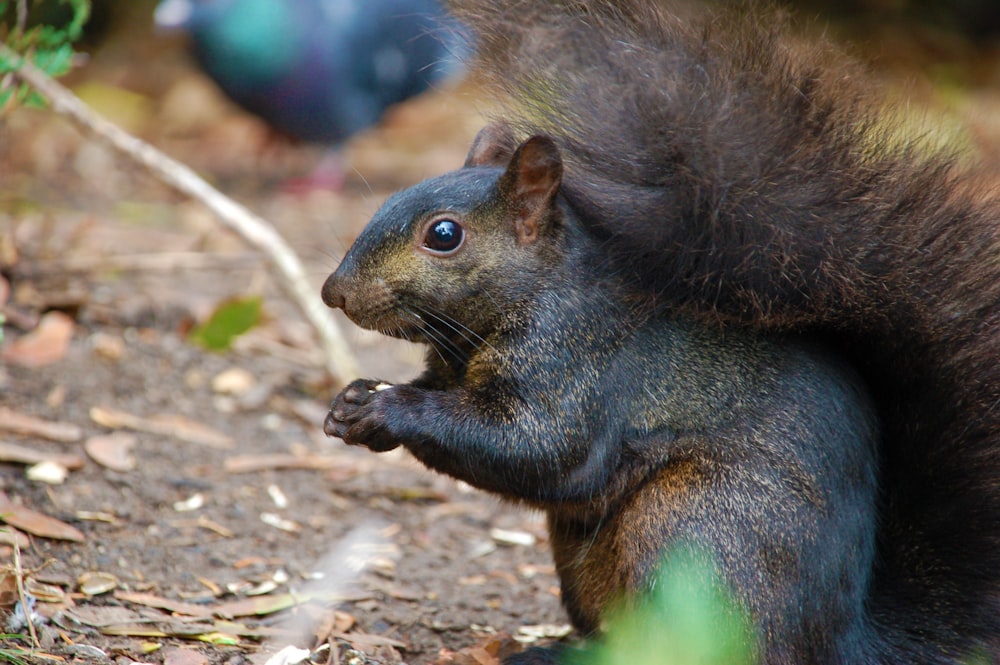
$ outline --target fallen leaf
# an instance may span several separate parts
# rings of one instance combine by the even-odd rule
[[[164,649],[162,653],[164,665],[207,665],[208,659],[204,654],[192,649],[176,647],[169,647]]]
[[[209,350],[220,351],[228,349],[237,337],[258,325],[261,317],[262,301],[261,297],[250,297],[248,298],[237,298],[221,303],[206,321],[191,332],[189,339],[193,342]]]
[[[7,612],[13,609],[19,599],[17,584],[17,578],[14,572],[10,570],[0,572],[0,610]]]
[[[48,584],[32,578],[25,580],[25,592],[43,603],[64,603],[67,599],[67,593],[60,587],[52,584]]]
[[[83,542],[85,538],[84,534],[76,528],[61,521],[12,502],[4,493],[0,491],[0,520],[18,529],[40,537],[78,542]]]
[[[70,644],[65,647],[66,651],[69,655],[73,656],[75,660],[79,659],[85,661],[108,661],[108,655],[105,651],[93,645],[81,644]]]
[[[18,530],[8,526],[9,527],[0,527],[0,545],[5,545],[12,546],[16,544],[18,548],[25,549],[30,546],[30,541],[26,535]]]
[[[194,637],[195,639],[215,645],[228,646],[235,646],[239,644],[239,639],[235,636],[228,633],[213,631],[214,632],[200,634]]]
[[[29,465],[37,464],[48,461],[56,463],[67,469],[74,470],[81,468],[84,464],[83,458],[70,454],[52,454],[32,448],[6,442],[0,441],[0,462],[17,463]]]
[[[113,429],[129,429],[168,436],[187,442],[217,448],[229,449],[235,447],[234,441],[227,435],[206,425],[193,421],[182,416],[170,414],[161,414],[145,417],[110,408],[92,407],[90,411],[90,417],[97,424]]]
[[[0,407],[0,431],[10,432],[26,436],[34,436],[53,441],[68,443],[80,440],[83,435],[81,428],[75,424],[62,422],[48,421],[19,413],[5,407]]]
[[[122,637],[145,637],[150,638],[157,637],[161,638],[171,636],[171,634],[149,624],[138,623],[134,624],[114,624],[96,628],[103,635]]]
[[[131,452],[137,441],[134,435],[123,432],[114,432],[107,435],[101,435],[88,438],[84,444],[84,450],[98,464],[111,470],[123,472],[133,470],[137,464]]]
[[[352,632],[352,633],[334,631],[330,633],[330,637],[342,640],[349,643],[355,648],[362,651],[368,651],[376,647],[385,646],[389,646],[404,649],[409,646],[405,643],[382,635]]]
[[[217,605],[211,608],[214,615],[221,618],[269,615],[279,611],[315,600],[333,605],[346,602],[353,602],[369,599],[371,594],[357,594],[353,595],[341,593],[319,592],[306,592],[276,594],[272,596],[260,596],[233,601]]]
[[[523,650],[522,646],[507,633],[499,632],[489,636],[478,644],[462,649],[458,652],[442,651],[434,665],[498,665],[506,658]]]
[[[90,603],[73,608],[65,613],[67,617],[72,623],[99,629],[111,626],[132,623],[140,623],[143,619],[142,615],[132,609],[121,606],[109,605],[100,605]]]
[[[354,616],[346,612],[330,608],[325,608],[316,621],[312,633],[315,643],[323,643],[328,641],[328,636],[334,632],[339,632],[344,633],[349,631],[356,625],[357,621]]]
[[[75,328],[75,323],[72,318],[62,312],[50,311],[43,315],[34,330],[12,341],[0,354],[4,360],[27,367],[40,367],[52,364],[64,358],[68,350]]]
[[[86,572],[80,575],[77,581],[79,590],[87,596],[94,596],[103,594],[112,591],[118,586],[119,582],[118,578],[109,572]]]
[[[164,598],[151,594],[118,590],[113,594],[116,599],[145,606],[194,617],[210,617],[213,613],[211,609],[203,605],[198,605]]]

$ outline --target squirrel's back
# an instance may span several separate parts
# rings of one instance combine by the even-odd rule
[[[474,27],[482,72],[514,100],[509,120],[527,133],[545,133],[557,142],[568,164],[562,192],[573,212],[605,246],[609,265],[656,305],[707,320],[821,337],[856,368],[871,389],[881,424],[880,528],[868,610],[890,644],[880,662],[957,662],[976,653],[1000,659],[1000,332],[1000,197],[964,175],[954,154],[899,135],[899,117],[871,97],[869,80],[826,45],[794,43],[781,36],[785,21],[766,8],[752,18],[738,13],[681,21],[650,0],[542,2],[458,0],[454,9]]]

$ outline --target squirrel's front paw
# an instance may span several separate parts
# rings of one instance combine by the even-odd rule
[[[385,418],[379,416],[378,394],[392,385],[373,380],[358,379],[349,384],[332,402],[323,427],[324,431],[327,435],[343,439],[348,445],[363,445],[376,452],[387,451],[398,447],[399,443],[387,438],[385,430],[376,424]]]

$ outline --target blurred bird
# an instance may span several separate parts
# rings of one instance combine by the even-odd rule
[[[158,28],[183,30],[190,34],[195,59],[228,97],[284,135],[334,148],[312,176],[317,186],[338,188],[345,178],[339,147],[351,136],[375,124],[389,106],[403,101],[462,71],[462,62],[471,50],[466,33],[436,0],[161,0],[154,15]]]

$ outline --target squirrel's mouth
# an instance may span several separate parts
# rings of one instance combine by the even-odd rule
[[[463,361],[485,342],[481,336],[449,315],[426,306],[407,306],[397,299],[392,302],[392,306],[383,306],[386,302],[375,299],[366,301],[353,300],[354,306],[343,307],[345,314],[358,326],[391,337],[417,343],[423,343],[435,348],[444,356]]]
[[[420,320],[414,321],[394,315],[388,316],[384,314],[376,315],[370,312],[364,312],[352,311],[345,309],[345,313],[350,320],[358,326],[384,335],[409,341],[422,341]]]

